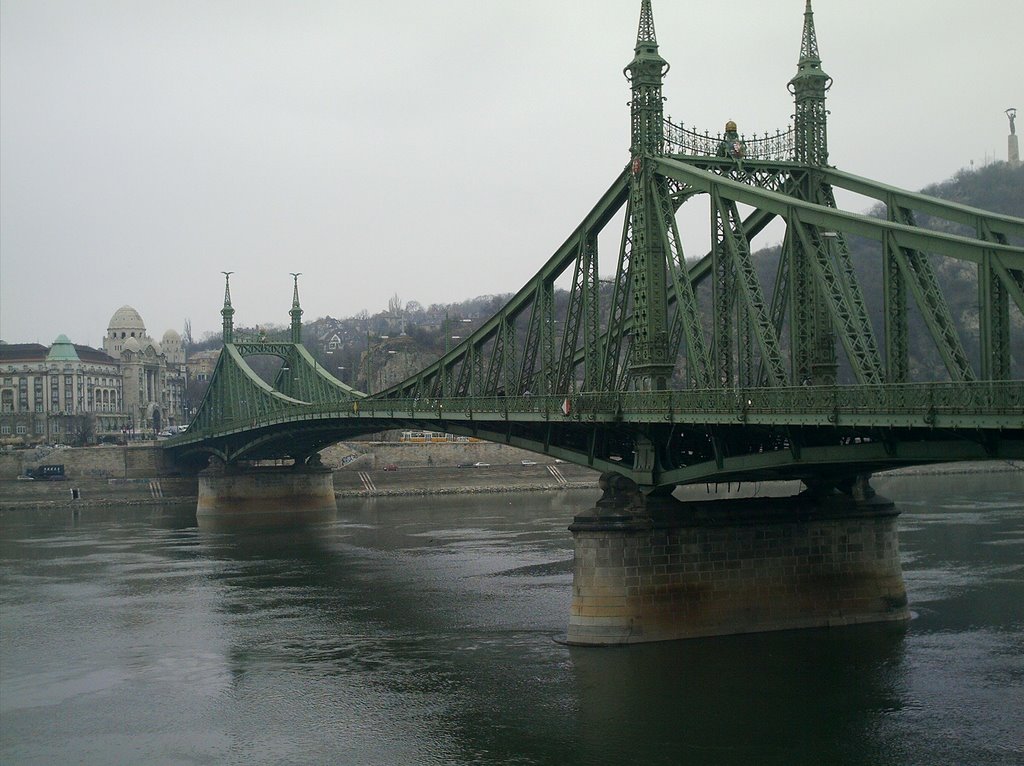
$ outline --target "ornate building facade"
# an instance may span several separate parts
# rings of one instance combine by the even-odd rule
[[[81,444],[155,435],[167,427],[188,423],[185,401],[187,374],[185,351],[180,334],[169,329],[158,343],[148,335],[140,314],[130,306],[121,306],[110,319],[101,350],[73,343],[63,334],[49,347],[37,343],[19,344],[0,343],[0,444],[22,445],[44,443]]]
[[[111,318],[103,343],[104,351],[119,362],[123,384],[123,405],[136,429],[156,433],[169,426],[187,423],[184,403],[187,375],[185,353],[181,336],[172,329],[164,333],[162,340],[158,343],[149,336],[141,316],[133,307],[125,305],[118,309]]]
[[[131,420],[123,408],[122,376],[119,364],[104,352],[87,346],[74,344],[62,334],[48,347],[38,344],[0,344],[0,444],[84,443],[121,438]]]

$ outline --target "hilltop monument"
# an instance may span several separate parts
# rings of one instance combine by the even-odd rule
[[[1011,167],[1017,167],[1021,165],[1018,139],[1015,128],[1016,108],[1010,108],[1006,110],[1010,125],[1010,133],[1008,137],[1008,161]]]

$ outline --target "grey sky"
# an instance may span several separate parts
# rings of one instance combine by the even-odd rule
[[[620,70],[631,60],[640,0],[422,0],[299,2],[248,0],[0,0],[0,339],[49,343],[61,331],[77,342],[98,345],[112,312],[126,302],[139,310],[155,338],[190,317],[196,337],[219,327],[223,270],[231,270],[237,324],[286,323],[291,294],[289,271],[299,271],[305,319],[382,310],[392,294],[427,304],[515,290],[528,280],[598,199],[628,159],[628,88]],[[1021,40],[1024,6],[1019,0],[816,0],[815,18],[824,69],[836,80],[829,95],[831,160],[842,169],[914,190],[992,156],[1005,160],[1008,106],[1024,107]],[[653,0],[660,52],[672,65],[665,87],[667,114],[717,132],[730,117],[746,132],[785,128],[793,107],[785,85],[796,69],[804,0]],[[692,257],[706,234],[685,236]],[[601,271],[614,270],[613,254],[604,250]]]

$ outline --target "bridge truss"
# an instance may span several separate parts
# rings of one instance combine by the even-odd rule
[[[810,485],[846,486],[859,474],[901,465],[955,460],[1024,457],[1024,246],[1024,220],[915,194],[837,170],[828,164],[825,94],[832,80],[821,70],[810,2],[805,13],[798,73],[789,84],[796,103],[793,128],[747,141],[730,124],[715,138],[677,126],[662,115],[661,83],[668,66],[659,54],[649,0],[643,0],[635,57],[626,70],[633,91],[631,160],[565,242],[499,312],[433,364],[384,391],[369,397],[333,379],[301,346],[297,288],[294,296],[292,344],[235,343],[225,313],[225,351],[192,428],[166,445],[184,462],[210,452],[228,461],[289,456],[301,461],[340,438],[392,428],[429,428],[498,441],[630,477],[650,492],[694,482],[798,478]],[[708,199],[711,238],[699,260],[685,258],[677,211],[696,196]],[[940,285],[939,273],[952,267],[975,288],[976,303],[954,310]],[[752,257],[752,241],[775,221],[785,232],[776,260],[768,264]],[[286,360],[272,387],[245,363],[247,355],[271,353]],[[836,206],[836,189],[877,200],[883,216],[845,211]],[[603,281],[598,243],[620,218],[612,279]],[[929,371],[912,370],[910,348],[927,349],[936,363]],[[881,304],[882,327],[873,327],[868,306]],[[864,275],[876,275],[873,294],[863,289]]]

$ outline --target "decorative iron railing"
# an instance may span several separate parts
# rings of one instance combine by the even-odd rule
[[[664,144],[663,151],[667,154],[678,154],[700,156],[734,156],[734,147],[726,141],[722,134],[712,134],[706,130],[702,133],[695,129],[688,129],[682,124],[674,124],[669,117],[664,119]],[[795,132],[792,126],[784,131],[779,130],[774,133],[765,133],[760,137],[756,134],[749,138],[740,133],[739,142],[742,147],[742,159],[790,162],[795,160]]]
[[[614,393],[580,393],[564,396],[472,397],[389,399],[366,399],[356,402],[326,402],[299,406],[261,417],[255,412],[220,422],[213,428],[193,429],[164,443],[167,447],[190,443],[215,436],[296,421],[340,420],[463,421],[592,421],[627,420],[635,422],[718,423],[758,422],[762,424],[924,427],[990,427],[1024,429],[1024,383],[1017,381],[960,383],[691,390]]]

